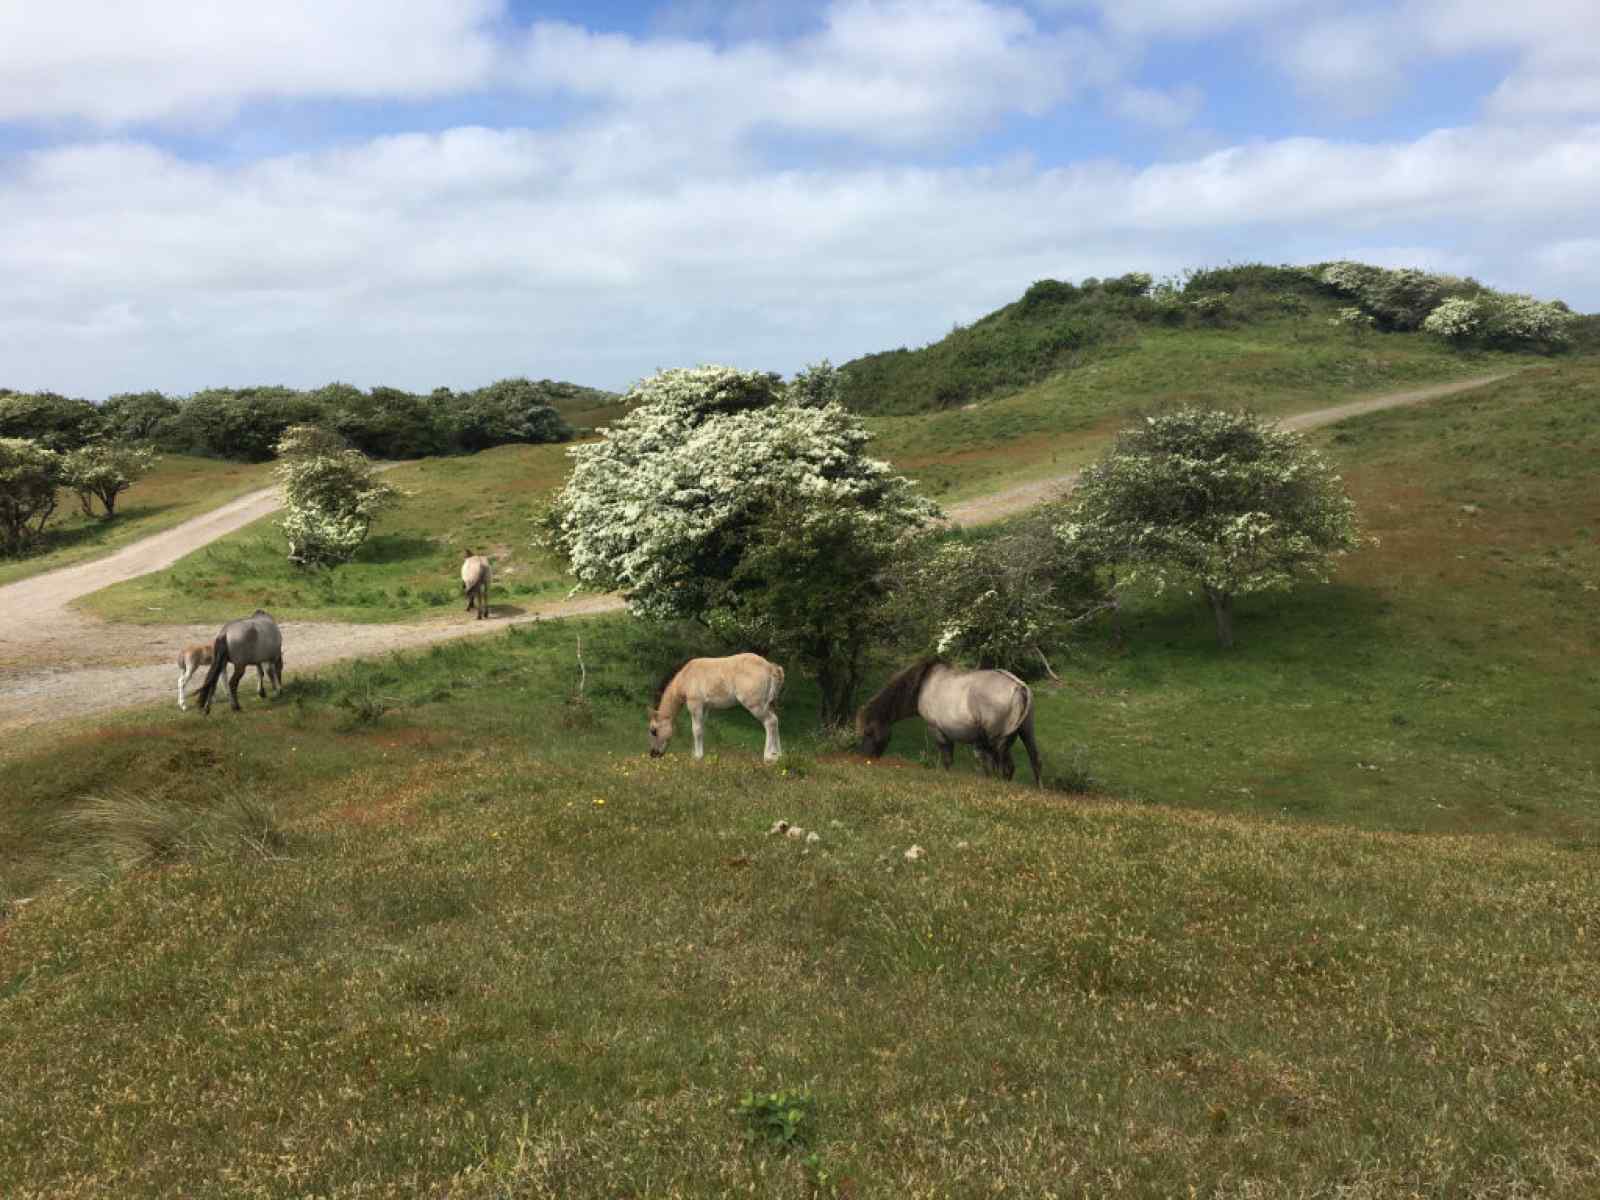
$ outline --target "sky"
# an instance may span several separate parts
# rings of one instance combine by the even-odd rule
[[[100,398],[120,391],[270,384],[472,388],[514,374],[619,390],[659,368],[713,362],[791,373],[810,362],[927,343],[1020,295],[1031,282],[1251,262],[1361,261],[1469,274],[1493,286],[1600,311],[1600,13],[1593,0],[1345,0],[888,0],[533,3],[527,0],[0,0],[0,386]]]

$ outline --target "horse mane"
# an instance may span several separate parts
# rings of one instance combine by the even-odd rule
[[[654,697],[653,706],[659,707],[665,692],[672,682],[694,658],[690,657],[679,662],[661,678],[654,690]]]
[[[868,701],[862,710],[866,718],[888,724],[915,710],[917,698],[929,672],[936,667],[949,665],[941,657],[931,656],[919,660],[894,675],[879,692]]]

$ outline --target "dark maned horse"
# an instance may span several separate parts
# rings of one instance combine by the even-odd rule
[[[265,675],[269,673],[276,691],[282,691],[282,639],[278,626],[270,615],[259,608],[252,616],[227,623],[218,634],[212,646],[213,662],[197,696],[202,710],[209,715],[215,687],[225,667],[231,663],[235,668],[228,683],[231,705],[235,711],[240,710],[237,693],[239,683],[251,664],[258,667],[258,695],[266,697]]]
[[[1022,738],[1037,785],[1042,786],[1041,761],[1034,735],[1032,691],[1014,675],[1002,670],[958,670],[938,658],[923,659],[898,673],[856,715],[862,753],[878,758],[888,745],[892,723],[920,714],[939,748],[943,767],[951,767],[955,743],[972,743],[986,772],[1012,779],[1016,770],[1010,751],[1016,738]]]

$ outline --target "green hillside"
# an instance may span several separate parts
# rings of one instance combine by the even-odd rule
[[[810,685],[793,672],[783,714],[786,763],[759,765],[760,727],[738,711],[709,718],[707,761],[643,756],[649,682],[675,657],[719,650],[700,633],[612,619],[532,627],[291,679],[282,699],[205,719],[162,706],[8,745],[0,778],[0,1130],[0,1193],[9,1196],[977,1196],[981,1195],[1590,1197],[1600,1190],[1599,769],[1590,732],[1600,701],[1599,362],[1571,356],[1444,402],[1361,417],[1320,433],[1381,547],[1350,557],[1332,585],[1240,605],[1238,653],[1218,653],[1199,605],[1187,597],[1130,596],[1122,646],[1093,629],[1037,691],[1049,790],[940,773],[912,725],[869,767],[814,727]],[[739,1097],[809,1091],[793,1148],[749,1144]],[[767,834],[780,817],[820,833],[816,844]]]
[[[1272,341],[1286,331],[1294,341],[1332,325],[1370,350],[1424,356],[1469,348],[1544,352],[1562,348],[1590,334],[1559,301],[1547,304],[1494,291],[1474,280],[1350,263],[1298,266],[1247,264],[1188,272],[1183,279],[1157,282],[1143,272],[1073,283],[1049,279],[1034,282],[1021,298],[921,349],[900,349],[864,356],[841,366],[847,403],[861,411],[878,414],[905,414],[954,408],[1024,389],[1055,374],[1142,349],[1142,339],[1153,332],[1187,329],[1224,335],[1259,329]],[[1452,337],[1419,334],[1432,311],[1447,301],[1470,309]]]

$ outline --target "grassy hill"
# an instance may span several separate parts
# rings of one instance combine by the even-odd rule
[[[6,749],[0,782],[0,899],[15,897],[0,932],[0,1195],[225,1195],[1019,1195],[1592,1196],[1600,1187],[1599,771],[1591,731],[1600,700],[1600,494],[1600,363],[1571,358],[1435,405],[1371,415],[1322,432],[1381,548],[1351,558],[1333,585],[1241,606],[1237,653],[1218,652],[1198,602],[1133,596],[1122,648],[1094,630],[1040,690],[1038,726],[1053,783],[1044,793],[936,771],[911,724],[880,765],[863,766],[809,724],[813,695],[792,672],[781,769],[759,765],[760,727],[738,712],[709,720],[707,761],[645,758],[642,702],[656,673],[704,640],[615,619],[545,625],[291,680],[283,699],[207,720],[163,706]],[[739,1095],[804,1089],[815,1099],[793,1150],[748,1146]],[[815,845],[766,834],[780,817],[821,833]]]
[[[491,601],[499,615],[517,615],[531,601],[560,598],[572,585],[555,561],[531,546],[533,507],[562,483],[569,468],[565,445],[504,445],[472,455],[418,460],[385,473],[384,479],[408,493],[395,508],[382,514],[354,561],[331,571],[307,572],[287,561],[279,513],[261,519],[182,558],[170,568],[103,589],[80,602],[83,609],[107,620],[146,624],[229,619],[260,606],[282,618],[374,622],[428,619],[460,608],[459,570],[464,547],[494,556],[497,570]]]
[[[132,486],[121,499],[113,521],[83,517],[75,494],[68,489],[60,489],[57,515],[45,531],[42,547],[25,558],[0,558],[0,585],[102,556],[209,511],[248,492],[272,484],[269,464],[244,464],[178,454],[163,455],[152,472]]]
[[[1248,265],[1191,273],[1183,286],[1149,289],[1149,276],[1136,275],[1075,285],[1046,279],[1032,286],[1022,298],[921,349],[900,349],[855,360],[841,367],[848,404],[871,416],[876,451],[916,477],[935,497],[955,501],[1002,486],[1058,474],[1091,460],[1121,421],[1161,405],[1197,401],[1285,415],[1372,394],[1550,361],[1548,354],[1498,349],[1458,349],[1418,332],[1365,330],[1338,324],[1338,314],[1353,303],[1302,269]],[[1591,322],[1575,321],[1573,341],[1586,346]]]

